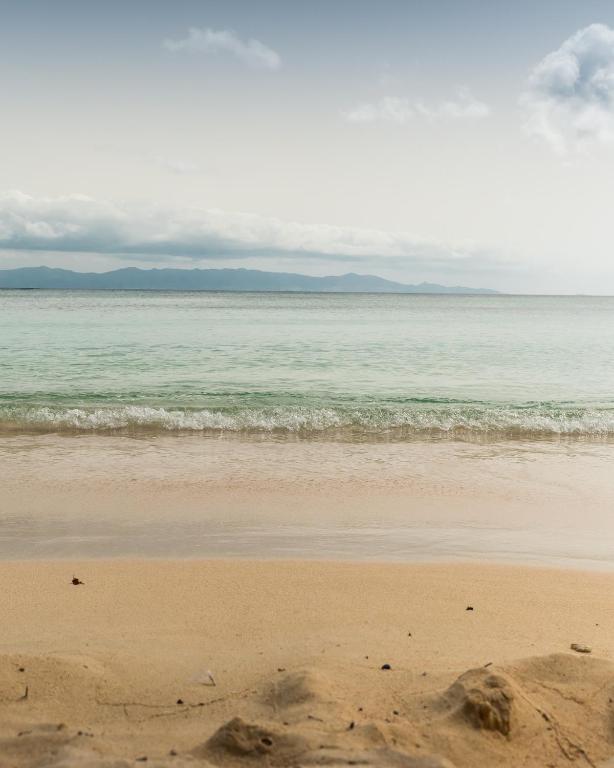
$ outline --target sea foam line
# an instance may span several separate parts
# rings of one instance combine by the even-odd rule
[[[614,409],[567,409],[555,406],[533,406],[527,407],[497,406],[385,407],[343,409],[320,407],[286,407],[189,410],[137,405],[122,405],[96,408],[68,408],[24,406],[0,407],[0,429],[50,431],[111,431],[126,430],[239,432],[243,431],[268,432],[319,432],[351,428],[373,432],[401,430],[411,433],[435,432],[448,434],[457,432],[550,435],[614,435]]]

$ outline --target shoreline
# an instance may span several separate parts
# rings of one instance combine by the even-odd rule
[[[103,760],[123,759],[122,768],[145,756],[155,766],[214,765],[311,765],[323,757],[317,744],[330,744],[338,766],[361,758],[368,765],[392,766],[402,756],[439,755],[448,760],[431,765],[470,768],[476,748],[489,766],[568,766],[555,735],[580,745],[595,765],[613,754],[608,698],[614,690],[614,574],[483,564],[391,564],[289,561],[91,561],[0,562],[0,614],[4,628],[0,648],[0,754],[16,756],[10,766],[31,766],[54,745],[59,766],[108,766]],[[492,694],[491,677],[512,699],[509,732],[473,720],[466,710],[469,691]],[[270,755],[248,744],[255,732],[273,740]],[[525,698],[548,713],[550,723],[525,707]],[[591,646],[591,655],[572,653],[571,642]],[[237,737],[249,746],[242,756],[232,750]],[[237,717],[234,736],[219,729]],[[84,584],[71,584],[74,575]]]
[[[590,407],[584,403],[575,407],[552,406],[550,414],[536,407],[532,414],[525,404],[471,403],[446,404],[434,401],[430,409],[425,407],[396,412],[389,406],[354,408],[341,405],[318,405],[299,407],[256,405],[223,409],[209,405],[192,406],[161,404],[106,404],[44,405],[28,403],[17,405],[0,404],[0,439],[12,438],[63,437],[123,438],[135,440],[163,438],[290,443],[295,442],[357,444],[450,443],[496,445],[501,443],[547,445],[614,445],[614,425],[611,408]]]
[[[481,556],[458,558],[426,556],[419,559],[403,560],[350,557],[294,557],[287,555],[258,557],[251,555],[241,556],[219,555],[172,557],[165,555],[151,555],[143,556],[124,554],[115,556],[102,555],[85,559],[79,555],[38,558],[3,558],[0,563],[11,565],[38,565],[43,566],[53,564],[81,565],[85,563],[100,564],[159,563],[197,564],[207,562],[226,564],[236,563],[248,565],[258,563],[272,566],[299,562],[319,566],[325,566],[338,564],[352,566],[366,565],[376,567],[394,566],[423,568],[436,567],[475,567],[513,569],[551,573],[564,573],[610,575],[614,575],[614,564],[609,561],[572,561],[568,559],[557,561],[506,559],[491,559]]]
[[[614,445],[514,443],[484,444],[439,442],[362,444],[218,440],[170,437],[135,440],[113,436],[0,438],[0,471],[2,475],[0,559],[139,556],[189,558],[224,557],[294,559],[405,561],[472,559],[603,568],[613,561],[614,525],[611,512],[614,495],[611,479]]]

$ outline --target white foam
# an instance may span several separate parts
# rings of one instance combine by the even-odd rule
[[[347,409],[292,407],[236,409],[232,411],[208,409],[195,410],[131,405],[98,408],[0,407],[0,425],[13,430],[21,428],[48,431],[102,431],[133,430],[238,432],[242,431],[269,432],[324,432],[328,430],[355,429],[373,432],[400,430],[410,433],[500,433],[510,435],[614,435],[614,411],[607,409],[565,409],[549,406],[518,408],[507,406],[463,406]]]

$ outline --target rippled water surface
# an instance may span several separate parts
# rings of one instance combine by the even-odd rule
[[[305,436],[416,436],[456,434],[547,437],[565,435],[614,436],[614,298],[557,297],[104,292],[0,291],[0,431],[123,431],[290,432]]]

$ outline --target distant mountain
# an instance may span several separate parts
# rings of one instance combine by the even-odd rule
[[[423,282],[417,285],[408,285],[387,280],[376,276],[351,273],[338,276],[316,277],[290,273],[269,272],[239,268],[235,269],[153,269],[125,268],[103,273],[85,273],[47,267],[0,270],[0,288],[25,289],[136,290],[225,291],[280,292],[350,292],[456,294],[496,294],[494,290],[455,286],[451,287]]]

